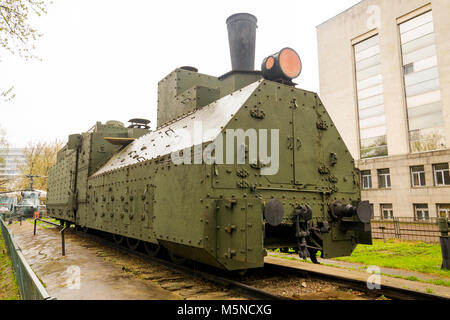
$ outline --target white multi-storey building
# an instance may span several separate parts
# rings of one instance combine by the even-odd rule
[[[9,179],[13,179],[17,177],[20,173],[19,167],[25,163],[24,149],[16,148],[9,148],[5,149],[0,149],[0,179],[2,180]]]
[[[317,27],[321,97],[357,163],[361,173],[362,198],[372,202],[375,216],[389,219],[393,217],[413,217],[420,220],[447,215],[450,219],[450,53],[450,0],[365,0]]]

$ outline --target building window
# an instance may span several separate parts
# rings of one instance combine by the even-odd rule
[[[411,63],[402,67],[404,68],[403,69],[404,75],[406,75],[414,72],[414,65],[415,64]]]
[[[445,217],[449,219],[450,219],[450,204],[438,204],[437,207],[438,217]]]
[[[372,37],[355,45],[354,49],[356,69],[357,93],[360,135],[361,159],[384,156],[388,155],[386,132],[386,120],[384,106],[384,96],[383,81],[381,71],[380,55],[379,34]]]
[[[390,188],[391,187],[390,170],[388,169],[379,169],[378,172],[379,188],[382,189]]]
[[[409,169],[411,169],[411,173],[412,187],[421,187],[426,185],[425,176],[424,166],[414,166]]]
[[[408,117],[410,146],[411,152],[419,152],[444,149],[446,144],[445,142],[443,124],[444,126],[440,87],[437,62],[434,29],[432,11],[426,13],[405,22],[399,25],[401,37],[401,44],[403,60],[403,68]]]
[[[415,216],[416,220],[429,220],[429,214],[428,205],[426,204],[414,204],[414,206]]]
[[[380,205],[381,211],[381,218],[384,219],[393,219],[393,205],[391,204],[382,204]]]
[[[437,164],[433,165],[433,169],[434,175],[435,186],[449,186],[450,184],[450,179],[449,166],[448,162],[443,164]]]
[[[367,171],[361,171],[362,187],[364,189],[371,189],[372,187],[372,182],[371,171],[369,170],[365,170]]]

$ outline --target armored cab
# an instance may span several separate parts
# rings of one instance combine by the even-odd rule
[[[126,238],[131,247],[141,240],[150,254],[156,254],[163,246],[174,260],[183,257],[229,270],[262,267],[267,249],[294,248],[302,258],[310,257],[315,263],[317,251],[325,258],[349,255],[358,243],[371,244],[370,205],[360,200],[359,173],[347,148],[317,94],[296,88],[292,80],[301,72],[301,62],[294,49],[286,48],[264,60],[262,71],[253,71],[256,18],[248,14],[237,14],[227,19],[234,70],[219,78],[199,73],[193,67],[182,67],[172,72],[158,83],[158,122],[156,130],[133,134],[122,126],[96,124],[95,128],[81,135],[71,136],[67,145],[58,156],[58,162],[49,175],[48,208],[52,216],[70,223],[114,234],[118,243]],[[118,145],[110,137],[136,138]],[[251,56],[243,63],[237,63],[246,55]]]
[[[48,178],[47,207],[50,214],[64,221],[70,221],[79,225],[85,225],[88,213],[88,177],[101,167],[113,154],[117,152],[126,145],[149,131],[149,127],[139,128],[132,125],[128,128],[118,121],[109,121],[104,124],[98,122],[86,132],[79,134],[70,135],[67,143],[64,148],[59,151],[57,155],[57,163],[49,171]]]

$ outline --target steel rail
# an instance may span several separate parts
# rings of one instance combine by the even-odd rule
[[[309,275],[318,279],[328,279],[356,290],[365,292],[369,295],[383,295],[387,298],[395,300],[450,300],[449,298],[429,293],[421,292],[403,288],[386,285],[382,285],[380,289],[372,290],[367,287],[367,282],[365,281],[349,278],[342,276],[307,270],[298,269],[271,263],[265,263],[265,267],[268,267],[276,269],[280,272],[288,272],[296,274]]]
[[[118,245],[107,239],[101,236],[90,233],[78,232],[74,232],[79,236],[88,238],[96,242],[109,247],[139,258],[145,261],[150,261],[160,265],[193,277],[213,283],[217,285],[237,292],[251,299],[266,300],[294,300],[289,298],[276,295],[255,287],[244,284],[240,282],[216,275],[173,263],[167,260],[149,256],[143,253]],[[387,298],[395,300],[450,300],[449,298],[430,293],[426,293],[387,285],[384,285],[375,291],[367,288],[367,283],[361,280],[353,279],[342,276],[289,267],[271,263],[265,263],[265,268],[276,269],[277,273],[284,272],[305,276],[322,280],[329,280],[343,286],[363,292],[371,296],[377,295],[379,296],[383,295]]]
[[[367,293],[369,295],[383,295],[387,298],[398,300],[449,300],[448,298],[428,293],[420,292],[407,289],[384,285],[378,290],[374,291],[369,289],[366,282],[341,276],[330,274],[325,274],[308,270],[303,270],[269,263],[265,263],[265,267],[275,268],[279,272],[289,272],[295,274],[307,275],[322,280],[327,279],[353,289]],[[281,299],[288,300],[292,299],[272,294],[258,288],[246,285],[242,283],[212,274],[192,269],[186,266],[178,265],[163,259],[147,256],[147,255],[127,248],[122,246],[117,246],[110,241],[91,234],[82,234],[93,238],[97,238],[109,246],[139,257],[159,264],[213,283],[229,288],[246,295],[251,298],[267,300],[277,300]]]
[[[204,280],[219,286],[236,292],[250,299],[261,300],[293,300],[288,298],[273,294],[255,287],[244,284],[240,282],[216,275],[197,270],[181,265],[176,264],[166,260],[149,256],[145,254],[116,244],[100,236],[81,232],[76,232],[77,235],[88,238],[101,244],[139,258],[145,261],[150,261],[173,270],[199,279]]]

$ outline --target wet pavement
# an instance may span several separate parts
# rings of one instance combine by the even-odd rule
[[[127,253],[112,246],[106,246],[102,243],[81,233],[76,233],[73,228],[66,232],[65,238],[66,246],[66,255],[62,257],[62,248],[60,228],[46,224],[38,225],[37,234],[33,235],[33,220],[23,221],[22,226],[17,223],[12,224],[9,228],[29,264],[43,284],[50,296],[60,300],[187,300],[239,300],[247,299],[238,293],[216,286],[212,283],[195,278],[142,258]]]
[[[61,237],[58,228],[37,228],[37,235],[33,235],[33,224],[26,220],[21,226],[16,223],[9,227],[21,250],[31,267],[38,276],[50,296],[62,300],[69,299],[78,300],[103,299],[112,300],[121,299],[125,300],[132,299],[138,300],[147,299],[162,299],[167,300],[182,299],[184,298],[148,281],[144,281],[126,272],[116,264],[107,262],[94,248],[90,248],[88,243],[83,243],[78,239],[73,239],[73,235],[66,234],[66,256],[61,255]]]

